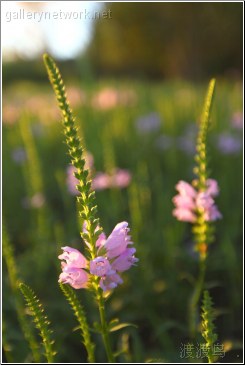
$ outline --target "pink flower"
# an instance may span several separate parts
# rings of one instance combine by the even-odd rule
[[[103,291],[107,291],[115,288],[119,285],[117,284],[122,284],[123,282],[123,281],[120,276],[116,273],[110,275],[108,275],[101,278],[100,283],[100,287],[101,287]]]
[[[176,186],[176,190],[183,196],[187,196],[193,198],[195,198],[197,193],[195,189],[192,186],[192,185],[182,180],[181,181],[180,180]]]
[[[177,208],[173,210],[173,216],[174,216],[180,221],[184,221],[194,223],[196,220],[196,215],[190,210],[183,208]]]
[[[104,291],[114,289],[117,285],[122,283],[122,280],[118,273],[118,272],[122,272],[127,270],[139,260],[134,256],[136,249],[127,247],[132,244],[130,236],[128,234],[129,230],[127,222],[122,222],[117,224],[107,239],[105,234],[101,233],[95,245],[98,247],[98,256],[90,262],[90,272],[92,275],[101,276],[100,286]],[[86,222],[84,226],[84,232],[86,229]]]
[[[196,201],[196,208],[199,209],[206,211],[204,210],[209,210],[210,208],[214,203],[214,201],[209,194],[205,191],[206,192],[200,192],[197,194]]]
[[[110,177],[107,173],[99,172],[94,176],[94,177],[92,181],[92,189],[97,190],[102,190],[106,189],[110,187]]]
[[[183,195],[179,194],[173,198],[173,201],[175,205],[180,207],[184,209],[194,209],[195,207],[195,202],[193,198],[187,195]]]
[[[106,236],[104,232],[102,232],[99,236],[96,242],[96,247],[100,248],[103,247],[106,241]]]
[[[207,182],[207,188],[206,193],[210,194],[213,197],[217,196],[219,193],[219,187],[217,181],[213,179],[208,179]]]
[[[87,287],[88,279],[88,274],[83,270],[79,268],[73,267],[71,267],[67,265],[65,265],[62,270],[62,272],[59,277],[59,283],[70,284],[73,288],[78,289],[85,288]]]
[[[243,129],[243,116],[242,112],[238,111],[234,113],[232,117],[231,122],[233,127],[239,129]]]
[[[109,109],[115,107],[118,103],[119,102],[118,97],[119,97],[118,92],[116,89],[111,88],[107,87],[109,88],[105,88],[100,91],[94,96],[92,101],[92,105],[96,108],[103,110]]]
[[[68,246],[62,247],[63,251],[63,254],[62,254],[57,257],[61,260],[65,260],[67,265],[71,267],[78,268],[85,268],[87,264],[87,261],[85,257],[76,249],[72,248]]]
[[[107,255],[109,258],[113,258],[117,256],[118,256],[125,251],[128,244],[133,244],[130,240],[130,236],[128,234],[129,228],[127,228],[129,223],[125,222],[120,222],[122,223],[117,224],[110,235],[107,239],[104,245],[107,251]]]
[[[216,205],[214,205],[216,204],[212,205],[209,209],[205,211],[204,218],[207,221],[214,221],[218,219],[221,219],[222,218],[222,214],[219,211]]]
[[[96,242],[98,256],[91,260],[89,264],[90,275],[101,277],[100,286],[104,291],[112,289],[123,282],[118,272],[122,272],[127,270],[139,260],[134,255],[137,249],[133,248],[128,248],[127,246],[132,243],[129,234],[128,222],[122,222],[117,224],[108,238],[106,238],[105,232],[101,232]],[[88,265],[86,258],[76,249],[66,246],[62,248],[64,252],[58,256],[60,260],[65,260],[61,262],[62,272],[59,277],[59,282],[71,285],[74,289],[86,288],[88,283],[89,278],[88,273],[84,270]],[[85,221],[83,225],[83,232],[87,234],[87,222]],[[92,249],[89,243],[85,241],[88,247]],[[96,231],[98,232],[99,228],[97,226]]]
[[[112,187],[116,187],[123,188],[127,187],[130,184],[131,180],[131,175],[128,170],[122,169],[116,169],[114,173],[111,178],[111,183]]]
[[[122,272],[127,270],[137,262],[138,262],[138,259],[134,257],[134,252],[135,254],[136,250],[135,248],[127,248],[124,252],[113,261],[112,265],[112,269],[116,270],[117,271]]]
[[[87,272],[82,268],[86,268],[87,264],[86,258],[77,250],[68,246],[62,247],[64,253],[58,256],[59,260],[65,260],[65,262],[63,261],[61,263],[62,272],[59,277],[59,282],[66,284],[70,284],[74,289],[87,288],[88,276]]]
[[[107,258],[99,256],[98,258],[97,256],[94,260],[90,261],[90,273],[97,276],[104,276],[111,271],[111,266]]]

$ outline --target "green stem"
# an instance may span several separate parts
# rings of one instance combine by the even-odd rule
[[[189,309],[189,328],[190,336],[193,340],[195,338],[196,332],[197,312],[197,307],[202,291],[204,282],[206,267],[206,260],[204,259],[200,259],[199,263],[199,275],[197,280],[196,283],[193,294],[191,297]]]
[[[110,363],[114,363],[115,361],[114,356],[112,351],[109,337],[109,333],[106,319],[105,312],[105,308],[103,295],[100,288],[99,290],[98,295],[98,301],[100,317],[101,324],[102,336],[106,352],[109,364]]]

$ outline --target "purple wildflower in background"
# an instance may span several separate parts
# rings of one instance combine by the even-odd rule
[[[218,195],[219,191],[218,185],[216,180],[212,179],[207,179],[206,191],[196,191],[192,185],[186,182],[181,181],[176,185],[176,189],[179,193],[173,198],[173,202],[176,208],[173,210],[173,214],[178,220],[183,221],[194,223],[197,219],[199,213],[203,213],[204,221],[214,221],[223,217],[216,206],[213,198]]]
[[[218,136],[217,141],[217,146],[221,153],[226,154],[235,154],[240,152],[242,148],[242,143],[241,139],[237,137],[227,133],[222,133]]]
[[[27,160],[27,155],[25,149],[21,147],[16,147],[18,148],[13,149],[12,154],[11,153],[12,158],[17,164],[21,164]]]
[[[147,134],[151,132],[159,131],[161,125],[161,121],[160,116],[156,113],[154,112],[142,117],[141,117],[136,120],[136,127],[139,133],[142,134]]]
[[[188,154],[192,155],[195,153],[196,147],[195,143],[197,132],[197,125],[193,123],[193,124],[188,125],[186,129],[185,130],[183,135],[178,137],[177,140],[177,147],[182,151]]]

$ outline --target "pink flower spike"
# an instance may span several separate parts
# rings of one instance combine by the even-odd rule
[[[88,275],[84,270],[66,265],[67,266],[63,267],[63,271],[60,275],[59,278],[59,282],[64,284],[68,284],[72,286],[73,288],[78,289],[85,288],[87,287],[88,279]]]
[[[208,179],[207,182],[207,188],[206,193],[213,197],[217,196],[219,193],[219,187],[217,181],[214,179]]]
[[[188,196],[194,198],[195,198],[197,193],[195,189],[192,186],[192,185],[182,180],[178,182],[176,186],[176,190],[182,195],[184,196]]]
[[[90,273],[97,276],[104,276],[110,272],[111,270],[111,266],[108,260],[105,258],[101,256],[97,257],[94,260],[90,261]]]
[[[87,264],[87,261],[85,257],[76,249],[72,248],[68,246],[62,247],[63,251],[63,254],[62,254],[57,257],[61,260],[65,260],[67,265],[74,268],[85,268]]]
[[[139,261],[138,259],[134,257],[134,252],[135,254],[136,250],[135,248],[128,248],[118,257],[115,260],[112,265],[112,268],[120,272],[126,271],[127,270],[137,262]]]
[[[115,274],[105,276],[101,278],[100,282],[99,284],[103,291],[106,291],[111,290],[118,286],[118,284],[122,284],[123,282],[123,281],[120,276],[116,273],[113,273]]]
[[[122,222],[116,225],[116,226],[108,238],[104,246],[106,249],[108,258],[113,258],[120,255],[120,254],[124,252],[127,247],[128,244],[133,244],[130,240],[130,236],[128,234],[129,229],[126,227],[128,227],[128,223],[126,222]]]

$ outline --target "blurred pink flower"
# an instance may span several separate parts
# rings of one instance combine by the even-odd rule
[[[45,198],[43,194],[44,193],[39,192],[35,194],[31,197],[32,198],[27,197],[22,200],[22,204],[24,208],[35,208],[37,209],[42,207],[45,203]]]
[[[196,215],[189,209],[184,208],[180,207],[173,210],[173,216],[174,216],[178,219],[176,220],[182,221],[194,223],[196,220]]]
[[[130,173],[128,170],[122,169],[116,169],[111,176],[111,186],[114,187],[123,188],[127,187],[130,183],[132,178]]]
[[[235,112],[232,116],[231,121],[232,126],[237,129],[243,129],[243,113],[239,111]]]
[[[69,87],[68,86],[67,91],[68,98],[72,106],[73,107],[75,107],[84,104],[86,100],[86,96],[84,92],[79,88],[75,87]]]
[[[218,195],[219,193],[219,187],[217,181],[213,179],[207,179],[207,188],[206,193],[210,194],[210,196],[214,197]]]
[[[107,173],[99,172],[93,177],[92,182],[92,189],[97,190],[102,190],[106,189],[110,187],[110,183],[111,181],[110,177]]]
[[[10,105],[8,104],[3,107],[3,113],[2,118],[3,124],[7,124],[12,125],[16,123],[19,120],[21,112],[20,111],[20,107],[14,105]]]
[[[176,188],[176,189],[180,194],[182,196],[186,196],[191,198],[195,198],[197,194],[197,192],[196,191],[192,185],[182,180],[181,180],[177,183]]]
[[[119,99],[117,90],[107,87],[109,88],[105,88],[100,91],[93,97],[92,102],[93,107],[104,110],[112,108],[118,105]]]
[[[106,87],[95,94],[92,99],[92,106],[95,108],[103,110],[107,110],[116,107],[120,105],[125,105],[129,106],[135,104],[136,100],[137,100],[136,95],[134,91],[129,89],[124,90],[120,90],[110,87]]]

